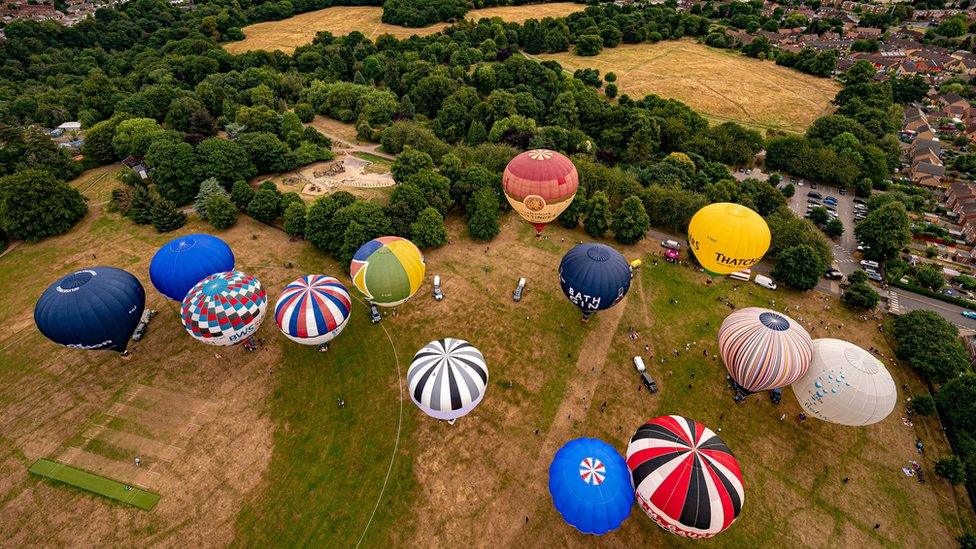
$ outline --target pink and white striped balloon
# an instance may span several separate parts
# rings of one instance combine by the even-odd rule
[[[812,343],[810,335],[799,323],[784,314],[764,308],[752,307],[735,311],[724,320],[718,332],[719,351],[729,373],[736,382],[748,391],[757,392],[780,388],[792,383],[804,375],[809,369],[812,353]]]

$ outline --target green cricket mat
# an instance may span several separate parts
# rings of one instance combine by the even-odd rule
[[[46,459],[38,459],[29,469],[30,473],[51,479],[89,491],[147,511],[152,510],[160,499],[160,495],[73,467]]]

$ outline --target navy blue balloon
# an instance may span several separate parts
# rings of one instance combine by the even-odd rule
[[[631,268],[624,256],[612,248],[603,244],[589,243],[575,246],[563,256],[559,269],[560,285],[567,298],[585,313],[608,309],[620,301],[629,289],[631,280]]]
[[[235,259],[232,250],[223,240],[208,234],[191,234],[169,241],[157,251],[150,264],[150,279],[158,291],[170,299],[181,303],[188,291],[200,281],[212,274],[234,270]]]
[[[43,335],[55,342],[72,348],[125,351],[130,338],[141,318],[145,304],[145,292],[137,277],[118,268],[100,266],[77,271],[64,277],[47,288],[36,303],[34,313],[35,323]]]
[[[584,533],[600,535],[616,529],[629,517],[634,500],[634,490],[631,485],[631,477],[624,458],[610,445],[600,440],[591,438],[579,438],[569,442],[556,453],[549,469],[549,490],[555,507],[569,524]]]

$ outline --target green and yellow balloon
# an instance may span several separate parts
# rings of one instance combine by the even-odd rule
[[[401,304],[414,295],[422,283],[425,273],[425,264],[422,252],[410,241],[400,237],[386,236],[374,239],[366,243],[355,253],[350,266],[350,275],[356,288],[371,302],[379,306],[393,307]]]

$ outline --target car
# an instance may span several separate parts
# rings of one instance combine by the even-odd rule
[[[782,395],[782,388],[774,388],[770,393],[771,402],[775,405],[779,405],[781,403]]]
[[[942,294],[947,296],[948,297],[956,298],[960,298],[961,294],[957,291],[951,288],[947,288],[941,291]]]
[[[658,391],[658,387],[656,383],[645,371],[640,374],[643,385],[647,388],[649,393],[655,393]]]
[[[855,197],[857,198],[852,199],[855,204],[862,205],[866,207],[866,202],[864,199]]]
[[[436,301],[440,301],[444,298],[441,288],[440,279],[439,275],[435,275],[433,281],[433,296]]]
[[[816,192],[810,192],[807,194],[808,198],[813,198],[822,199],[823,197],[822,193]]]
[[[831,268],[825,272],[824,277],[829,280],[843,280],[844,276],[842,272],[836,269]]]
[[[757,274],[753,282],[758,285],[765,288],[772,290],[776,290],[777,286],[772,279],[761,274]]]
[[[865,244],[859,244],[856,248],[858,252],[862,252],[870,250],[870,246]]]
[[[796,185],[801,187],[805,185],[804,184],[803,180],[798,180],[796,183]]]
[[[837,204],[838,199],[836,197],[832,196],[828,196],[824,198],[824,202],[827,203]]]
[[[633,358],[635,369],[640,373],[646,372],[646,367],[643,360],[641,356],[636,356]]]
[[[518,302],[521,300],[522,296],[526,283],[526,279],[523,277],[519,279],[519,280],[516,288],[513,293],[513,301]]]
[[[967,318],[976,320],[976,312],[968,310],[964,310],[961,312],[962,316],[963,316]]]
[[[731,273],[728,276],[728,278],[741,281],[749,281],[751,277],[751,269],[744,269],[744,270]]]
[[[817,198],[813,197],[809,197],[808,199],[807,197],[807,203],[810,204],[818,206],[821,205],[821,200]]]
[[[859,263],[862,268],[874,270],[878,270],[879,265],[876,261],[866,260],[861,260]]]
[[[157,310],[149,309],[144,311],[131,337],[132,341],[140,341],[144,335],[145,331],[153,317],[157,315]]]
[[[680,250],[681,246],[680,243],[674,240],[665,240],[661,242],[661,246],[669,249]]]
[[[845,187],[841,187],[839,190],[839,194],[844,195],[848,194],[847,193],[847,189]]]
[[[379,323],[382,319],[377,307],[374,303],[370,303],[370,315],[372,323]]]
[[[812,182],[810,184],[810,188],[812,189],[816,189],[817,187],[816,183]]]
[[[865,270],[869,279],[874,281],[877,282],[881,282],[883,281],[883,277],[876,271],[872,270]]]
[[[680,259],[680,255],[677,249],[669,248],[665,253],[665,260],[669,262],[674,263]]]

